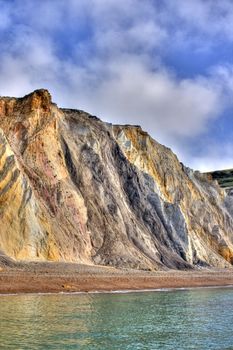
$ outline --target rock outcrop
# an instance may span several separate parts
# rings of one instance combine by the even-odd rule
[[[17,260],[40,260],[67,261],[144,269],[177,268],[186,268],[194,266],[209,266],[228,267],[233,263],[233,205],[227,200],[225,191],[207,175],[192,171],[181,164],[171,150],[159,144],[137,126],[118,126],[103,122],[97,118],[79,110],[59,109],[51,100],[48,90],[37,90],[23,98],[0,97],[0,250],[6,255]]]

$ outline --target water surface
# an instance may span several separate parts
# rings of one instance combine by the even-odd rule
[[[120,294],[93,294],[71,295],[34,295],[0,296],[0,349],[15,349],[19,350],[48,349],[123,350],[144,350],[148,349],[179,350],[188,349],[205,350],[209,349],[224,350],[233,350],[233,289],[200,289],[196,290],[161,292],[155,292]]]

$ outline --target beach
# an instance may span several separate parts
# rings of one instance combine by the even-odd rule
[[[118,269],[109,267],[95,266],[67,263],[22,263],[14,267],[0,267],[0,294],[25,293],[49,293],[72,292],[105,292],[118,291],[163,289],[208,287],[221,286],[233,286],[233,269],[196,269],[181,271],[174,270],[158,271],[143,271],[128,269]]]

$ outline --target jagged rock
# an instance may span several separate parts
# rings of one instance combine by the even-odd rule
[[[14,259],[68,261],[145,269],[174,268],[184,268],[198,265],[226,267],[233,263],[233,232],[232,205],[226,199],[226,193],[207,175],[194,172],[181,164],[171,150],[159,144],[137,126],[119,126],[106,123],[82,111],[65,109],[59,109],[52,101],[48,90],[37,90],[23,98],[0,97],[0,249],[6,254]]]

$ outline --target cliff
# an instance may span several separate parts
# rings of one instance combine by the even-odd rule
[[[181,164],[171,150],[159,144],[137,126],[122,126],[107,124],[83,111],[64,109],[59,109],[51,100],[48,90],[37,90],[22,98],[0,97],[0,250],[5,262],[6,256],[19,260],[41,260],[64,261],[144,269],[183,268],[195,266],[207,266],[228,267],[233,263],[233,207],[224,190],[207,175],[192,171]]]

